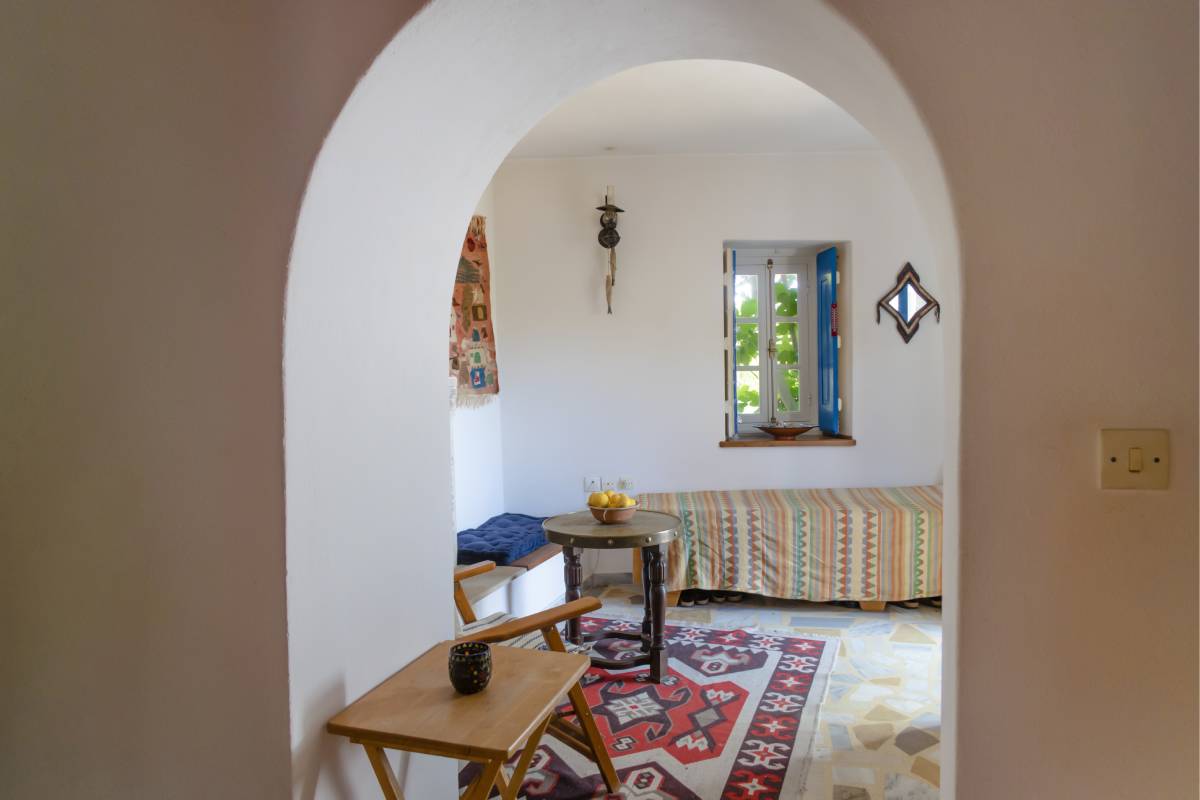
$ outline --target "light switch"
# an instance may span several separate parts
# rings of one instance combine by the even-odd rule
[[[1160,429],[1102,429],[1100,433],[1100,483],[1102,489],[1131,489],[1164,490],[1169,486],[1168,431]]]

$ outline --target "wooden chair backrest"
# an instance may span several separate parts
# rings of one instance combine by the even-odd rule
[[[463,624],[469,624],[478,620],[461,584],[462,580],[490,571],[496,567],[495,561],[483,561],[474,564],[455,567],[453,581],[454,589],[453,593],[455,605],[462,620]]]

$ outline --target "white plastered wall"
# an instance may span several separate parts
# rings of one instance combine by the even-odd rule
[[[480,406],[457,406],[452,413],[454,531],[474,527],[505,510],[505,488],[501,420],[504,399],[508,394],[503,391]],[[474,213],[486,217],[489,259],[491,270],[493,330],[499,342],[501,334],[500,308],[496,286],[504,271],[504,252],[500,241],[493,183],[489,185],[480,199]]]
[[[885,152],[516,160],[506,162],[492,183],[509,266],[494,284],[506,313],[504,360],[505,497],[510,510],[538,514],[560,513],[580,506],[584,476],[632,479],[637,491],[905,485],[939,482],[943,458],[943,327],[930,315],[907,346],[886,314],[877,325],[873,308],[905,262],[912,262],[936,296],[942,292],[924,223],[904,182]],[[841,380],[856,447],[780,448],[719,448],[724,432],[722,311],[722,246],[726,240],[847,242],[838,301],[847,366]],[[606,314],[603,283],[608,253],[596,243],[597,205],[606,185],[614,185],[623,208],[613,315]]]

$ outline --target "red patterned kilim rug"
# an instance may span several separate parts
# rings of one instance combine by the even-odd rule
[[[670,675],[657,685],[645,680],[646,667],[621,670],[590,669],[583,680],[584,690],[622,782],[621,794],[609,795],[593,763],[549,735],[543,738],[525,777],[522,795],[528,798],[563,800],[598,800],[611,797],[648,800],[796,800],[804,790],[820,706],[837,645],[821,639],[766,632],[667,625]],[[625,640],[609,640],[596,646],[596,653],[611,658],[634,657],[640,644]],[[640,631],[640,621],[587,617],[582,621],[585,632],[608,627]],[[474,775],[476,767],[467,767],[459,779],[464,787]]]

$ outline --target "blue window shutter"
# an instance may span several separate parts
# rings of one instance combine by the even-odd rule
[[[736,288],[737,284],[737,257],[735,249],[731,249],[731,262],[732,276],[730,286],[730,308],[726,313],[730,314],[731,362],[729,366],[732,372],[730,378],[732,382],[732,399],[733,433],[736,437],[739,428],[737,395],[738,391],[737,354],[736,346],[737,336]]]
[[[816,262],[817,298],[818,424],[824,434],[837,434],[839,430],[838,350],[834,326],[837,297],[837,250],[833,246],[818,253]]]

